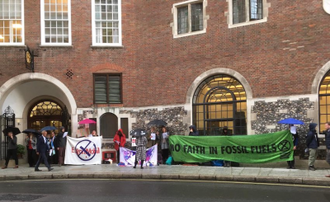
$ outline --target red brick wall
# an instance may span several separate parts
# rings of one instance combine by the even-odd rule
[[[217,68],[231,68],[244,76],[252,87],[253,97],[263,97],[310,93],[312,82],[316,73],[330,58],[330,16],[323,11],[321,0],[268,0],[270,4],[268,21],[264,23],[229,29],[227,23],[227,18],[224,14],[228,9],[228,3],[224,0],[209,0],[206,10],[210,18],[207,23],[207,32],[203,34],[173,39],[170,23],[173,22],[172,5],[182,1],[166,0],[123,0],[122,7],[122,48],[92,48],[91,19],[91,1],[82,1],[72,0],[71,12],[72,16],[72,47],[40,47],[40,1],[30,0],[25,0],[25,40],[27,45],[36,52],[35,65],[35,71],[51,75],[62,81],[71,91],[76,100],[78,107],[89,107],[93,101],[93,72],[123,72],[123,93],[124,107],[177,104],[185,103],[186,91],[198,75],[210,69]],[[12,77],[29,71],[24,68],[24,47],[0,47],[0,86]],[[71,68],[74,74],[73,79],[67,79],[65,74]],[[291,51],[285,48],[298,48]]]

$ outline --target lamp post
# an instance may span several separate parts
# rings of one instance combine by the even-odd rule
[[[4,110],[4,111],[0,125],[4,126],[4,128],[11,127],[15,127],[15,114],[13,109],[9,106]],[[7,154],[7,143],[8,141],[6,137],[4,142],[3,143],[2,136],[1,134],[0,136],[0,150],[2,154],[4,154],[5,155],[0,155],[0,158],[3,159]]]

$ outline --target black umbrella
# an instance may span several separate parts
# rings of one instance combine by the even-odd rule
[[[36,130],[32,129],[27,129],[21,132],[28,134],[31,133],[37,136],[40,136],[42,134]]]
[[[139,137],[137,136],[142,136],[146,135],[146,131],[143,129],[134,129],[130,131],[130,135],[132,136]]]
[[[6,137],[10,131],[11,132],[13,133],[13,135],[16,135],[22,132],[17,128],[15,127],[8,127],[2,131]]]
[[[161,126],[165,126],[168,124],[164,121],[159,119],[156,119],[151,121],[146,125],[149,126],[155,126],[160,127]]]

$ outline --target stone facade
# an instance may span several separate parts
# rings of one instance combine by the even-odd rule
[[[304,150],[306,147],[306,137],[308,130],[309,123],[314,122],[313,118],[308,116],[310,111],[314,111],[315,103],[308,98],[301,98],[297,100],[283,99],[279,99],[273,102],[260,101],[256,101],[252,107],[252,113],[255,118],[251,121],[251,125],[252,129],[257,134],[269,133],[283,130],[288,129],[288,124],[278,124],[277,122],[283,119],[292,117],[303,121],[306,124],[297,126],[297,131],[299,135],[299,139],[298,150],[295,155],[299,155],[301,158],[305,158]]]
[[[151,121],[156,119],[160,119],[166,122],[167,124],[167,128],[170,132],[171,134],[180,135],[184,135],[185,133],[188,129],[188,124],[184,122],[184,118],[187,117],[187,111],[183,108],[185,107],[175,107],[171,108],[165,108],[160,110],[157,108],[150,109],[136,110],[138,111],[132,110],[121,110],[120,113],[123,114],[130,114],[131,118],[135,118],[136,122],[132,124],[132,129],[143,128],[148,129],[149,131],[150,127],[146,125]]]

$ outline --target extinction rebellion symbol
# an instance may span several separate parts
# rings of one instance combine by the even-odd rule
[[[84,161],[88,161],[92,160],[95,156],[97,152],[95,143],[89,140],[83,140],[79,142],[78,142],[76,146],[75,147],[75,153],[77,154],[78,158]]]
[[[286,159],[290,157],[291,152],[290,152],[292,148],[291,147],[291,143],[289,141],[285,140],[281,141],[278,145],[278,149],[283,153],[280,155],[280,159]]]

